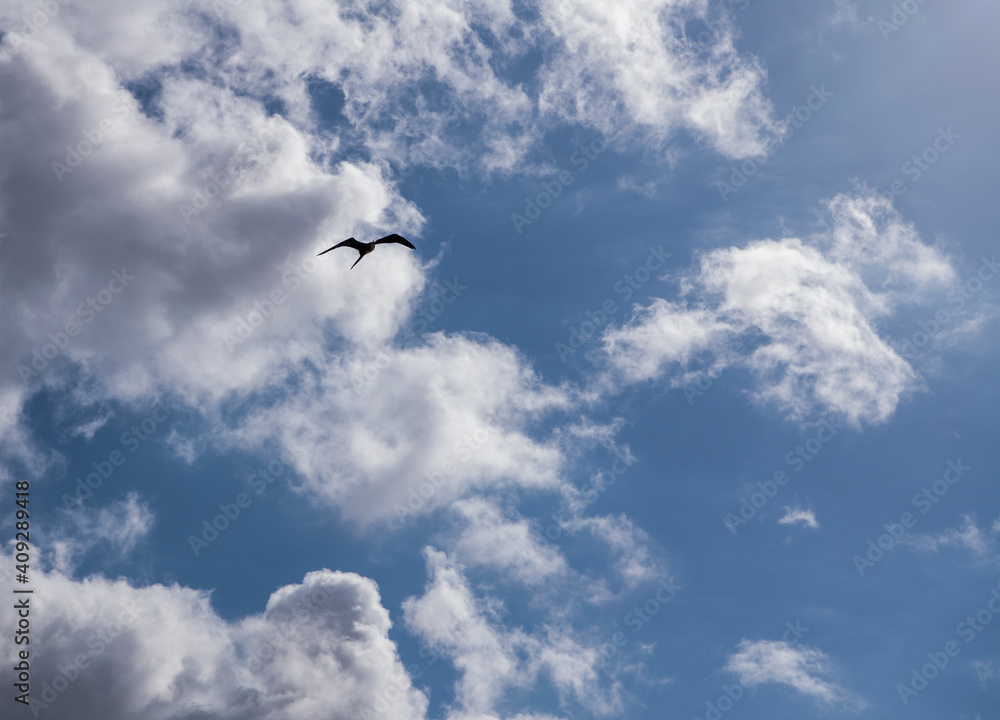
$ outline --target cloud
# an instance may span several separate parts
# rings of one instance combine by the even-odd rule
[[[588,532],[605,546],[612,558],[609,564],[624,582],[625,589],[632,589],[642,584],[660,579],[668,574],[662,562],[651,549],[652,541],[647,532],[633,523],[625,514],[613,516],[575,517],[565,523],[566,529],[571,533]],[[593,582],[594,597],[598,598],[602,595],[603,582]]]
[[[904,222],[888,201],[863,188],[857,195],[839,195],[827,204],[827,229],[807,239],[756,240],[741,247],[721,248],[704,253],[695,269],[681,279],[680,301],[655,298],[619,328],[608,328],[603,339],[609,365],[621,382],[630,383],[663,378],[673,387],[685,386],[699,374],[690,367],[698,360],[711,377],[728,367],[747,367],[756,379],[750,395],[759,402],[773,405],[792,419],[803,420],[817,412],[834,413],[855,425],[884,422],[893,413],[901,398],[920,387],[919,375],[879,331],[879,325],[905,305],[925,301],[931,291],[940,291],[956,277],[950,262],[938,249],[922,244],[912,226]]]
[[[123,558],[130,554],[149,533],[154,523],[154,516],[147,503],[141,501],[139,494],[133,491],[128,493],[125,499],[113,502],[103,507],[86,507],[82,505],[64,510],[65,521],[62,530],[53,533],[54,537],[51,541],[52,566],[65,575],[71,574],[83,556],[96,547],[105,550],[104,559]]]
[[[370,282],[334,262],[311,259],[316,246],[354,230],[389,222],[405,232],[420,228],[420,214],[394,192],[376,165],[345,163],[326,169],[314,161],[315,142],[280,116],[268,116],[261,104],[221,87],[174,75],[162,79],[162,122],[149,119],[99,58],[72,43],[53,42],[0,61],[0,80],[10,101],[0,135],[16,152],[6,154],[2,174],[9,186],[3,213],[11,225],[37,242],[12,244],[2,273],[4,300],[21,309],[17,321],[5,326],[1,354],[12,371],[1,381],[15,406],[42,385],[59,385],[73,371],[95,379],[104,397],[133,403],[157,392],[176,392],[195,404],[217,403],[232,393],[244,393],[321,351],[325,331],[356,345],[377,344],[397,332],[424,280],[414,256],[389,253],[375,260],[382,266],[381,293],[372,295]],[[253,322],[253,342],[226,340],[244,331]],[[52,165],[77,165],[57,180]],[[181,212],[193,204],[201,205],[196,216]],[[339,277],[337,293],[330,292],[329,279]],[[238,147],[252,143],[252,154]]]
[[[507,517],[513,513],[504,513],[496,504],[481,498],[471,498],[453,503],[452,509],[458,513],[466,524],[454,542],[454,552],[465,566],[483,566],[495,568],[508,577],[529,586],[537,586],[551,578],[565,575],[567,571],[566,561],[556,548],[545,540],[531,523],[520,517]]]
[[[531,439],[531,422],[572,402],[566,390],[543,385],[511,348],[483,338],[413,339],[413,312],[426,293],[429,269],[414,252],[388,252],[369,259],[378,272],[353,274],[335,253],[316,260],[315,251],[349,235],[396,230],[419,237],[424,220],[418,208],[400,195],[392,169],[419,150],[427,164],[486,174],[523,168],[537,138],[566,119],[600,129],[605,121],[576,97],[577,90],[623,102],[623,128],[661,144],[678,131],[694,132],[726,155],[752,154],[771,127],[759,66],[734,51],[730,27],[703,49],[683,37],[683,22],[705,16],[702,2],[640,3],[610,9],[590,3],[568,18],[551,2],[530,19],[505,1],[453,9],[403,1],[391,13],[297,3],[228,10],[225,2],[181,7],[160,1],[134,8],[107,1],[80,8],[65,6],[29,40],[8,32],[0,49],[0,87],[6,100],[0,142],[11,149],[0,161],[4,231],[34,242],[6,244],[0,298],[19,311],[0,333],[0,362],[16,370],[0,380],[0,430],[7,451],[39,470],[50,461],[16,428],[28,398],[45,386],[66,389],[82,379],[90,385],[89,401],[142,406],[167,393],[198,409],[214,428],[209,439],[196,441],[171,431],[170,445],[190,463],[207,441],[233,445],[250,441],[308,450],[295,463],[303,485],[362,523],[387,518],[447,462],[461,466],[424,506],[426,512],[444,506],[470,489],[488,485],[557,488],[562,460],[557,443]],[[343,96],[340,117],[320,118],[310,93],[318,84]],[[467,462],[454,456],[467,428],[490,432],[490,441]],[[538,48],[545,50],[536,84],[505,72]],[[393,360],[376,382],[349,386],[381,352]],[[606,22],[639,32],[634,47],[609,43]],[[0,27],[15,28],[32,4],[20,1],[0,12]],[[219,419],[235,406],[244,412],[228,427]],[[344,457],[326,451],[346,437]]]
[[[104,406],[90,420],[79,422],[65,432],[67,438],[82,437],[88,441],[92,440],[97,431],[106,425],[110,419],[114,417],[114,413],[109,406]]]
[[[828,658],[820,650],[805,646],[794,646],[784,641],[753,641],[742,639],[736,652],[728,658],[725,669],[738,675],[743,686],[752,687],[767,683],[783,684],[828,705],[843,703],[863,707],[863,703],[854,698],[852,694],[837,685],[816,676],[830,673]]]
[[[197,440],[172,427],[168,443],[190,463],[208,444],[288,458],[296,473],[290,484],[323,500],[360,526],[451,508],[468,521],[451,555],[427,553],[431,580],[423,597],[407,601],[407,623],[459,666],[458,705],[487,714],[509,688],[526,688],[544,674],[560,694],[602,714],[618,709],[617,689],[599,689],[596,650],[557,623],[529,634],[502,626],[491,607],[478,602],[459,562],[495,567],[526,584],[557,576],[565,561],[540,543],[520,515],[471,499],[474,492],[538,490],[565,494],[566,436],[539,430],[581,401],[571,390],[546,384],[515,349],[487,337],[415,333],[414,311],[426,296],[433,265],[400,248],[365,260],[371,273],[350,272],[343,256],[314,254],[346,236],[398,231],[420,240],[425,217],[398,189],[399,165],[423,164],[483,175],[537,170],[532,157],[544,133],[565,123],[638,139],[662,153],[679,133],[688,133],[728,158],[757,155],[776,130],[760,63],[735,51],[733,27],[724,22],[706,45],[687,38],[684,24],[707,17],[704,2],[640,2],[612,7],[589,1],[569,18],[552,2],[528,18],[522,6],[501,1],[460,6],[407,2],[365,9],[291,1],[267,6],[221,2],[64,5],[30,40],[17,35],[22,17],[37,11],[35,2],[16,0],[1,8],[0,91],[5,106],[0,122],[0,207],[5,239],[0,299],[12,314],[0,333],[0,414],[2,449],[38,477],[57,459],[38,449],[22,424],[27,401],[37,392],[87,386],[85,401],[136,410],[167,394],[203,414]],[[137,495],[121,502],[70,514],[68,535],[53,547],[55,571],[37,574],[39,653],[34,676],[56,689],[48,715],[82,717],[360,717],[370,711],[389,720],[423,717],[428,703],[401,666],[376,586],[358,575],[323,570],[275,592],[262,614],[230,622],[218,616],[205,593],[175,586],[138,587],[97,577],[75,580],[67,575],[89,549],[108,546],[125,555],[147,536],[154,516]],[[654,562],[645,534],[621,517],[580,521],[616,555],[627,588],[649,579]],[[341,108],[320,114],[312,94],[318,87],[342,98]],[[541,63],[532,79],[512,69],[535,57]],[[517,556],[489,544],[498,538],[521,544]],[[84,438],[100,430],[97,422],[77,426]]]
[[[33,654],[31,699],[46,704],[38,708],[46,717],[84,720],[142,718],[154,720],[194,714],[201,718],[290,719],[382,717],[388,720],[423,720],[427,706],[426,697],[413,687],[387,634],[391,624],[374,582],[354,574],[324,570],[308,573],[302,583],[285,586],[272,594],[263,613],[230,622],[219,617],[210,605],[209,594],[173,585],[139,587],[95,577],[76,581],[57,572],[33,574],[32,646],[40,648]],[[0,608],[0,621],[10,627],[16,619],[12,603]],[[7,578],[14,572],[11,557],[2,558],[0,568]]]
[[[303,487],[341,509],[347,517],[363,525],[377,521],[406,521],[449,505],[473,489],[516,488],[556,491],[562,486],[563,452],[556,441],[535,440],[529,431],[536,420],[573,404],[570,392],[543,384],[512,348],[491,340],[432,334],[424,344],[399,349],[387,348],[384,368],[372,381],[365,381],[363,355],[345,354],[317,359],[317,371],[301,378],[299,390],[265,411],[254,413],[230,434],[230,440],[247,448],[277,443],[280,451],[295,454],[294,467],[303,477]]]
[[[648,181],[640,186],[632,175],[626,175],[618,178],[616,185],[618,190],[622,192],[634,192],[651,199],[655,197],[657,190],[657,184],[652,181]]]
[[[740,55],[735,48],[736,29],[726,17],[710,18],[702,1],[690,0],[669,3],[641,0],[610,5],[593,0],[549,0],[541,5],[542,22],[552,35],[556,50],[539,72],[541,83],[539,106],[543,114],[590,126],[607,136],[636,135],[661,145],[680,129],[689,132],[726,157],[736,158],[763,155],[766,141],[781,134],[768,101],[761,92],[767,74],[755,58]],[[705,42],[688,37],[684,26],[694,21],[711,22],[712,32],[704,34]]]
[[[807,527],[815,529],[819,529],[819,524],[816,519],[814,512],[810,509],[794,508],[785,506],[783,516],[779,518],[778,523],[784,525],[792,525],[800,523]]]
[[[549,624],[538,626],[530,634],[519,628],[506,628],[502,621],[507,611],[497,600],[487,597],[477,598],[465,574],[465,568],[446,553],[427,547],[425,553],[430,578],[422,596],[408,598],[403,604],[404,619],[408,628],[433,650],[449,658],[460,675],[456,685],[456,705],[448,717],[491,716],[500,702],[514,691],[532,688],[542,675],[549,679],[563,702],[573,699],[594,714],[606,715],[621,709],[617,683],[606,689],[601,687],[597,668],[600,659],[597,649],[575,639],[565,627]]]
[[[979,682],[981,688],[985,691],[991,686],[997,684],[1000,679],[1000,661],[996,660],[991,660],[986,662],[976,661],[971,661],[971,665],[976,672]]]
[[[1000,562],[1000,516],[995,520],[989,528],[984,529],[980,527],[974,514],[963,515],[963,521],[961,527],[951,529],[936,535],[922,535],[914,537],[912,542],[918,549],[936,552],[942,547],[956,547],[965,549],[973,555],[978,562]]]

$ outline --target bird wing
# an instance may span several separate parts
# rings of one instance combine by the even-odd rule
[[[404,245],[412,249],[416,249],[415,246],[402,236],[394,233],[379,239],[375,241],[375,244],[388,243],[396,243]]]
[[[318,256],[326,253],[334,249],[345,246],[352,248],[363,254],[362,250],[366,245],[357,241],[355,238],[351,237],[318,254]]]

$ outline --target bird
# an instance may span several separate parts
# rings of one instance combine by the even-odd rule
[[[360,262],[363,257],[372,252],[377,244],[388,243],[396,243],[404,245],[412,250],[417,248],[401,235],[394,233],[369,243],[363,243],[358,241],[353,237],[349,238],[318,254],[318,256],[337,248],[346,246],[354,249],[359,252],[359,257],[351,267],[351,269]]]

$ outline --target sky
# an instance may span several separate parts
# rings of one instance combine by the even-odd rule
[[[995,720],[1000,717],[1000,516],[997,350],[1000,135],[995,132],[998,5],[981,0],[821,0],[811,3],[697,0],[413,2],[6,0],[0,6],[0,513],[3,718],[262,720],[505,720],[795,718]],[[353,249],[316,254],[350,236],[365,241],[400,232],[417,248],[383,244],[352,269]]]

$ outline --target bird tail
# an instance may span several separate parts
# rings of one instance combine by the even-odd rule
[[[359,255],[358,259],[356,260],[354,264],[353,263],[350,269],[351,269],[359,263],[364,256],[365,255]]]

